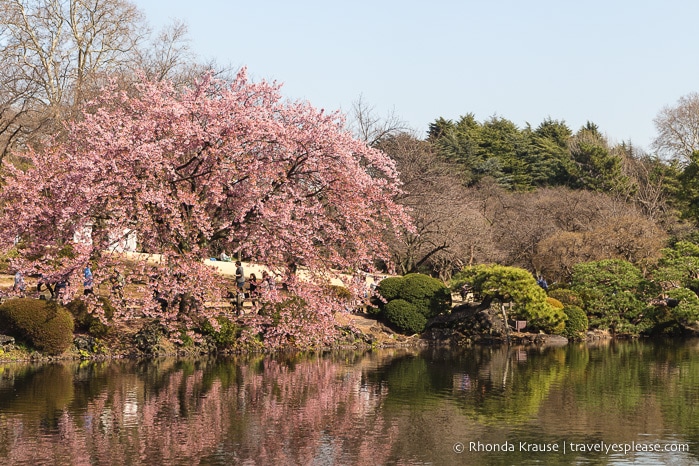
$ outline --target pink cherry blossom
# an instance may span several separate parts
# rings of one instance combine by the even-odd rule
[[[141,283],[147,291],[141,296],[113,299],[119,320],[142,315],[157,317],[172,330],[195,326],[197,320],[214,316],[204,303],[221,299],[225,291],[221,277],[203,262],[213,245],[283,273],[289,290],[306,300],[307,311],[288,310],[272,324],[257,316],[250,318],[250,329],[264,333],[271,345],[315,345],[333,337],[333,312],[340,308],[325,291],[333,272],[370,268],[376,259],[389,257],[381,232],[388,228],[404,228],[410,223],[403,209],[393,201],[401,189],[392,159],[352,137],[345,127],[342,115],[317,110],[307,103],[283,101],[277,84],[249,82],[243,69],[231,84],[205,76],[192,88],[180,92],[168,83],[143,82],[130,92],[109,86],[87,107],[81,120],[69,123],[67,137],[22,155],[32,163],[26,171],[7,165],[0,220],[1,249],[8,251],[18,237],[18,255],[12,265],[26,273],[42,273],[49,280],[70,279],[64,300],[79,295],[82,269],[91,261],[96,289],[110,289],[110,280],[119,270],[129,283]],[[141,252],[163,255],[158,264],[139,259],[127,266],[118,255],[107,252],[120,233],[136,232]],[[299,282],[292,273],[300,264],[311,270],[311,281]],[[75,242],[76,236],[88,231],[89,241]],[[165,311],[155,298],[156,294],[169,302]],[[269,300],[282,300],[284,296],[267,296]]]

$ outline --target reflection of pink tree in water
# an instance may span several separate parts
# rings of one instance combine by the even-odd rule
[[[388,459],[399,428],[386,421],[378,408],[385,396],[377,387],[363,385],[360,371],[321,357],[295,363],[293,368],[283,362],[265,359],[263,370],[257,372],[249,366],[219,365],[202,361],[194,368],[171,370],[158,381],[158,388],[150,387],[139,376],[117,372],[110,373],[108,385],[84,407],[63,409],[55,429],[42,429],[35,420],[18,415],[9,415],[0,420],[0,461],[15,464],[55,463],[62,464],[194,464],[204,460],[229,463],[272,464],[306,464],[318,461],[339,464],[382,464]]]
[[[266,367],[265,373],[246,378],[249,382],[243,386],[242,398],[250,401],[250,405],[242,408],[248,412],[256,414],[241,438],[241,454],[248,458],[258,458],[261,463],[306,464],[318,459],[335,464],[345,464],[355,461],[359,464],[382,464],[391,453],[391,445],[397,434],[397,427],[389,425],[377,409],[385,395],[375,387],[362,386],[361,372],[341,366],[326,359],[315,359],[291,370],[288,366],[276,363],[271,367]],[[258,444],[259,437],[265,440]]]

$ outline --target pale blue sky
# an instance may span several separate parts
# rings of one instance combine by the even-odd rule
[[[144,13],[155,30],[176,18],[188,23],[192,49],[202,57],[235,67],[247,65],[251,78],[281,81],[283,95],[294,100],[308,100],[316,107],[347,112],[360,96],[382,117],[392,111],[423,137],[430,123],[440,116],[453,119],[472,112],[480,122],[496,114],[522,127],[528,122],[536,128],[546,117],[565,121],[575,131],[590,119],[614,142],[629,141],[647,150],[656,133],[652,121],[664,105],[674,105],[679,97],[699,90],[699,2],[691,0],[592,0],[578,3],[563,0],[401,1],[363,0],[343,1],[132,0]]]

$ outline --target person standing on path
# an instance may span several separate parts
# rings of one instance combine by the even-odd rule
[[[236,297],[236,306],[239,313],[242,313],[243,302],[245,297],[244,292],[245,278],[244,274],[244,270],[240,261],[235,261],[236,269],[236,273],[235,271],[237,288]]]
[[[244,270],[240,261],[236,261],[235,263],[236,267],[236,271],[235,273],[238,290],[242,291],[243,288],[245,283]]]

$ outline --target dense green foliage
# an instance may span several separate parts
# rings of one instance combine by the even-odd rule
[[[683,169],[678,176],[679,188],[675,194],[678,206],[680,207],[683,217],[695,221],[699,220],[699,152],[695,151],[691,154],[689,163]]]
[[[384,300],[389,301],[396,299],[400,296],[402,287],[404,282],[404,277],[389,277],[382,280],[377,288],[377,292]]]
[[[589,323],[587,316],[581,308],[575,305],[568,305],[563,308],[563,310],[567,318],[566,325],[563,334],[568,338],[572,340],[579,340],[584,339],[585,333],[588,329]]]
[[[215,328],[208,320],[202,325],[201,333],[212,340],[218,350],[232,349],[235,345],[241,333],[241,329],[234,322],[224,317],[220,316],[216,318],[217,328]]]
[[[698,283],[699,261],[699,247],[692,243],[684,241],[664,250],[659,262],[644,273],[641,269],[627,261],[615,259],[588,262],[575,265],[570,285],[572,290],[558,289],[550,292],[550,296],[558,299],[566,305],[566,309],[573,307],[582,307],[589,319],[590,327],[608,330],[615,334],[684,334],[699,322],[699,298],[696,293]]]
[[[501,117],[493,117],[481,123],[475,120],[474,114],[468,114],[455,121],[440,118],[430,125],[429,140],[440,154],[461,164],[466,170],[467,183],[475,184],[485,177],[494,178],[500,186],[514,190],[526,190],[544,186],[566,186],[577,189],[587,189],[599,191],[623,189],[630,180],[622,173],[622,148],[611,148],[597,126],[590,121],[575,134],[564,122],[547,119],[534,129],[528,126],[520,130],[513,122]]]
[[[408,274],[403,277],[403,281],[399,293],[399,297],[407,301],[416,307],[417,311],[428,319],[449,310],[451,305],[451,294],[448,288],[439,280],[422,274]]]
[[[419,333],[424,330],[427,320],[424,315],[419,312],[416,306],[405,300],[401,299],[395,299],[390,301],[383,306],[383,315],[386,320],[402,332],[409,334]]]
[[[555,307],[548,303],[546,293],[537,283],[531,273],[523,269],[498,265],[480,265],[465,268],[452,280],[452,289],[457,289],[467,282],[473,287],[474,292],[482,296],[485,302],[496,300],[502,302],[510,302],[514,304],[512,317],[517,317],[528,321],[527,327],[553,333],[558,333],[562,331],[565,325],[565,315],[561,308]]]
[[[684,288],[675,288],[666,292],[667,297],[665,301],[661,301],[647,310],[648,319],[651,321],[652,325],[646,332],[655,335],[666,335],[670,336],[687,334],[687,327],[691,326],[699,320],[699,299],[694,291]]]
[[[665,288],[673,288],[682,287],[691,289],[696,293],[699,289],[699,246],[693,243],[685,241],[677,242],[672,248],[667,248],[662,250],[662,258],[659,260],[657,268],[653,271],[652,276],[653,280]]]
[[[667,291],[667,298],[676,302],[676,306],[670,307],[672,318],[682,324],[689,324],[699,320],[699,298],[694,291],[686,288],[677,288]]]
[[[390,277],[382,280],[377,288],[377,292],[383,299],[375,302],[378,306],[380,316],[395,327],[404,332],[417,333],[423,331],[427,320],[441,313],[449,310],[451,305],[451,295],[449,290],[441,281],[423,274],[409,274],[402,277]]]
[[[590,326],[607,329],[614,333],[638,333],[647,329],[648,324],[644,314],[649,299],[659,291],[656,286],[644,279],[641,270],[627,261],[619,260],[604,260],[578,264],[574,267],[571,288],[580,295],[584,303],[584,308],[590,320]]]
[[[25,298],[9,300],[0,305],[0,327],[11,334],[25,340],[38,350],[50,355],[59,355],[69,348],[73,341],[73,335],[74,323],[71,314],[64,308],[53,302]]]
[[[552,298],[556,299],[565,305],[571,305],[580,307],[583,306],[583,301],[577,293],[572,290],[564,288],[560,288],[548,291],[548,296]]]

